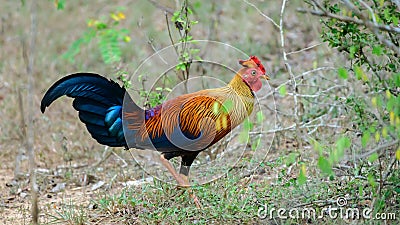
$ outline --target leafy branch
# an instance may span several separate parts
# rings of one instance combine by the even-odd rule
[[[199,59],[201,58],[197,55],[201,50],[192,47],[189,43],[193,43],[193,36],[190,35],[191,27],[199,22],[191,19],[193,13],[188,4],[188,0],[184,0],[182,5],[180,9],[174,12],[171,20],[174,24],[179,36],[179,40],[175,41],[173,39],[167,14],[165,14],[166,18],[167,26],[170,39],[171,43],[173,46],[178,57],[178,63],[175,68],[177,74],[181,73],[183,76],[183,80],[188,80],[190,73],[190,67],[194,58]]]
[[[75,58],[80,52],[82,46],[88,44],[95,39],[97,40],[98,49],[99,49],[103,62],[107,64],[119,62],[121,61],[122,50],[122,43],[132,41],[128,34],[130,33],[128,29],[119,27],[121,21],[125,19],[125,15],[121,10],[116,12],[110,13],[109,17],[103,21],[99,19],[90,19],[87,24],[88,28],[86,32],[81,37],[74,41],[66,53],[62,56],[72,62],[74,62]]]

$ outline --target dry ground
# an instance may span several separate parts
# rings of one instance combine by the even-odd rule
[[[34,123],[34,142],[38,172],[40,219],[41,223],[50,223],[56,216],[68,214],[66,206],[73,204],[79,209],[88,211],[90,215],[83,223],[116,223],[106,211],[95,211],[98,201],[106,196],[119,195],[128,181],[141,181],[149,176],[127,152],[121,149],[107,149],[92,140],[71,106],[71,100],[65,98],[54,103],[44,116],[39,109],[40,101],[46,89],[54,82],[66,74],[78,71],[92,71],[104,74],[113,79],[118,66],[103,63],[94,43],[82,48],[81,53],[77,55],[75,62],[66,61],[61,56],[69,47],[87,28],[87,19],[106,16],[123,5],[127,19],[122,22],[122,26],[130,30],[132,42],[125,46],[123,68],[131,74],[144,58],[154,53],[154,49],[160,49],[170,44],[163,11],[158,8],[161,6],[176,9],[175,1],[161,1],[155,5],[145,0],[119,2],[104,0],[94,2],[81,0],[71,2],[66,0],[66,9],[57,11],[51,1],[39,1],[37,22],[38,30],[35,54],[34,77],[34,93],[26,93],[26,64],[23,59],[24,45],[29,39],[29,2],[23,5],[22,1],[2,1],[0,11],[0,119],[0,202],[1,224],[29,224],[30,197],[27,170],[27,161],[24,143],[23,121],[26,113],[26,95],[32,95],[36,109],[33,113]],[[195,14],[199,24],[193,27],[193,35],[195,39],[210,39],[229,43],[249,54],[257,55],[265,61],[272,76],[270,83],[272,90],[289,79],[282,61],[279,34],[277,29],[254,9],[243,1],[218,1],[218,4],[199,1]],[[303,6],[300,2],[290,1],[285,18],[287,53],[320,43],[318,20],[310,16],[295,13],[296,7]],[[290,153],[294,153],[295,161],[314,163],[316,154],[308,142],[301,143],[303,148],[299,152],[299,143],[294,138],[294,133],[290,130],[283,130],[276,134],[274,143],[264,163],[273,162]],[[340,56],[332,54],[326,45],[322,44],[307,51],[289,56],[293,70],[297,74],[319,67],[333,67],[341,62]],[[261,170],[252,176],[239,177],[247,172],[241,160],[238,165],[238,185],[242,182],[254,185],[261,184],[265,186],[276,180],[284,169],[284,179],[289,180],[298,176],[300,164],[284,163]],[[289,127],[293,122],[293,98],[287,95],[283,97],[274,92],[280,128]],[[333,71],[325,70],[304,80],[304,91],[318,84],[322,86],[338,82]],[[265,14],[278,21],[281,1],[254,1]],[[148,166],[148,173],[161,170],[152,153],[144,153],[137,157]],[[327,129],[322,127],[312,134],[329,142],[333,140],[334,135],[340,133],[341,129]],[[275,114],[270,107],[270,97],[260,102],[267,117]],[[328,115],[325,122],[333,122],[339,126],[348,119],[344,116],[332,117]],[[272,136],[263,139],[261,148],[267,148],[272,142]],[[208,168],[197,166],[193,176],[206,172]],[[67,220],[55,220],[61,223],[79,223]],[[208,158],[206,153],[199,160],[203,162]],[[319,100],[329,105],[329,98]],[[309,103],[306,107],[315,107],[318,116],[318,108]],[[19,171],[16,171],[16,161],[20,163]],[[311,176],[315,172],[311,167],[308,172]],[[164,186],[155,183],[155,189]],[[16,158],[20,150],[22,159]],[[134,223],[145,223],[139,219]],[[268,129],[274,126],[268,123]],[[154,219],[154,223],[162,223]],[[225,52],[218,52],[223,56]]]

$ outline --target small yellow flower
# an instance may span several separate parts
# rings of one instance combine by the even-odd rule
[[[388,90],[386,90],[386,96],[389,100],[391,97],[391,92]]]
[[[382,135],[385,139],[388,135],[388,131],[386,127],[383,127],[382,130]]]
[[[374,96],[371,100],[373,106],[376,107],[377,107],[377,98],[375,97]]]
[[[380,138],[380,134],[379,131],[376,131],[375,134],[375,142],[379,142]]]
[[[397,148],[396,155],[397,160],[400,160],[400,147],[398,150]]]
[[[391,111],[389,115],[390,119],[390,124],[393,125],[395,124],[395,115],[394,111]]]
[[[117,15],[117,17],[121,20],[125,19],[126,17],[124,13],[120,12],[118,12]]]
[[[306,175],[306,168],[305,164],[302,164],[301,168],[301,172],[305,175]]]

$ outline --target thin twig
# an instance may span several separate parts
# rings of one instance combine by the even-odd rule
[[[301,13],[308,13],[317,16],[331,18],[339,20],[344,22],[348,22],[353,23],[359,25],[366,25],[365,21],[358,19],[350,17],[338,15],[324,11],[306,9],[304,8],[298,8],[297,11]],[[391,26],[390,25],[374,24],[374,26],[380,30],[389,32],[400,33],[400,28]]]
[[[156,53],[158,56],[164,64],[168,65],[168,63],[159,53],[159,52],[155,47],[153,43],[153,40],[149,37],[147,37],[148,41],[148,43],[153,50],[155,55]]]
[[[383,150],[387,149],[392,146],[397,145],[400,141],[400,140],[393,140],[395,141],[388,142],[382,145],[378,146],[375,148],[367,152],[355,157],[355,159],[362,159],[367,157],[371,155],[376,152],[379,152]]]
[[[393,171],[393,169],[392,169],[395,163],[399,161],[398,160],[397,157],[393,156],[391,161],[388,167],[387,168],[385,173],[383,177],[383,180],[386,180]]]
[[[112,154],[116,157],[121,161],[123,162],[123,165],[121,167],[123,168],[129,165],[128,164],[122,157],[121,157],[113,151],[112,150]]]
[[[322,45],[322,43],[317,43],[319,44],[315,44],[311,46],[295,51],[290,52],[285,55],[287,55],[296,54],[301,52],[306,51],[318,46]]]
[[[285,48],[285,39],[284,35],[283,18],[286,6],[286,0],[283,0],[280,15],[279,29],[280,31],[281,46],[282,50],[283,58],[285,65],[289,73],[291,81],[293,87],[294,111],[295,120],[296,126],[296,140],[299,144],[299,148],[301,149],[302,147],[302,143],[300,139],[300,132],[299,125],[300,121],[298,105],[297,86],[297,82],[295,76],[292,71],[291,66],[288,60]]]
[[[165,11],[165,17],[167,25],[168,33],[171,43],[174,48],[177,55],[178,57],[179,55],[179,53],[176,45],[175,44],[173,39],[172,36],[169,23],[168,15]]]
[[[161,10],[170,14],[173,15],[174,12],[173,9],[172,9],[168,7],[162,6],[158,1],[152,0],[147,0],[151,3],[157,8],[161,9]]]
[[[108,147],[109,146],[105,146],[104,153],[103,151],[102,158],[100,160],[90,166],[90,167],[95,168],[96,168],[110,157],[113,152],[113,149]]]
[[[280,29],[280,25],[277,24],[273,19],[266,15],[257,7],[252,3],[248,2],[247,0],[243,0],[244,2],[252,7],[257,10],[260,15],[261,15],[273,24],[276,28]]]

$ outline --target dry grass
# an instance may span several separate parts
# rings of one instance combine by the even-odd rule
[[[83,1],[67,1],[65,10],[57,11],[51,1],[40,1],[38,9],[38,33],[34,76],[35,80],[34,93],[26,93],[25,63],[22,57],[22,43],[26,40],[29,22],[28,9],[18,1],[3,1],[0,11],[0,119],[0,213],[5,216],[0,218],[1,224],[29,224],[29,197],[26,156],[21,159],[21,174],[14,176],[17,154],[20,149],[24,154],[22,113],[17,93],[21,93],[23,105],[27,105],[24,96],[32,95],[37,109],[34,113],[36,165],[41,169],[38,173],[40,216],[41,223],[49,223],[53,220],[59,223],[77,224],[156,223],[194,223],[261,223],[256,216],[258,204],[279,198],[282,204],[290,204],[289,199],[295,198],[296,204],[307,200],[307,195],[324,198],[315,193],[324,188],[312,182],[308,188],[290,187],[280,188],[297,177],[302,163],[315,165],[316,155],[306,138],[301,139],[303,148],[299,149],[293,130],[281,130],[276,133],[273,145],[261,168],[255,175],[246,176],[246,165],[251,163],[245,158],[238,163],[231,173],[221,180],[195,189],[204,201],[205,211],[196,211],[186,194],[182,195],[172,187],[160,182],[152,182],[136,187],[124,189],[125,182],[149,177],[131,157],[129,153],[120,149],[107,149],[92,140],[71,106],[71,100],[66,98],[56,101],[44,115],[39,110],[41,98],[49,86],[64,75],[78,71],[94,71],[112,78],[117,68],[104,64],[94,44],[84,47],[73,64],[59,56],[85,31],[88,18],[99,18],[124,5],[127,18],[122,25],[131,31],[132,42],[124,49],[123,70],[133,73],[142,60],[151,55],[157,50],[170,45],[163,12],[147,0],[118,2],[103,0],[94,3]],[[272,76],[269,88],[277,91],[268,97],[261,96],[261,107],[267,117],[265,128],[273,129],[275,124],[272,118],[275,113],[272,97],[276,100],[278,124],[280,128],[290,127],[294,122],[293,111],[293,97],[289,95],[281,97],[276,88],[290,79],[282,60],[279,31],[253,8],[240,0],[215,3],[201,2],[201,6],[194,12],[199,23],[193,27],[194,39],[212,39],[231,44],[249,54],[257,55],[265,61]],[[308,50],[287,56],[296,75],[321,67],[334,67],[341,64],[342,59],[326,47],[319,38],[318,20],[307,15],[297,14],[294,9],[302,4],[295,1],[288,3],[284,24],[287,52],[297,51],[309,46],[318,45]],[[326,88],[337,82],[335,71],[321,70],[309,76],[305,75],[299,88],[299,94],[307,94],[314,87]],[[334,92],[345,97],[347,88],[330,91],[327,96],[311,101],[301,101],[301,112],[309,121],[319,116],[328,107],[314,103],[332,104],[332,98],[328,95]],[[311,128],[304,128],[301,134],[305,137],[315,137],[331,144],[342,130],[320,126],[315,133],[307,135]],[[281,1],[253,1],[266,14],[278,22]],[[148,172],[159,171],[160,165],[154,162],[153,153],[141,153],[136,157],[147,166]],[[339,126],[348,120],[340,108],[336,117],[327,113],[323,123],[334,123]],[[209,172],[207,167],[195,166],[192,176],[200,177]],[[122,189],[128,192],[131,204],[124,204],[121,200]],[[175,1],[160,1],[160,5],[175,9]],[[261,143],[265,146],[272,144],[272,136],[266,135]],[[221,58],[226,57],[226,52],[214,52],[210,49],[208,53]],[[65,184],[65,190],[51,192],[58,184]],[[314,167],[310,166],[308,176],[318,174]],[[285,157],[290,153],[296,154],[293,163]],[[227,154],[223,160],[228,161],[237,156]],[[228,205],[232,201],[232,208],[222,208],[218,205]],[[234,67],[237,59],[227,57]],[[203,163],[207,157],[205,153],[198,161]],[[97,189],[92,189],[102,181],[104,185]],[[240,208],[252,215],[241,214]],[[179,214],[175,209],[180,209],[184,214]],[[128,216],[130,221],[121,221]],[[287,84],[288,92],[292,91]]]

